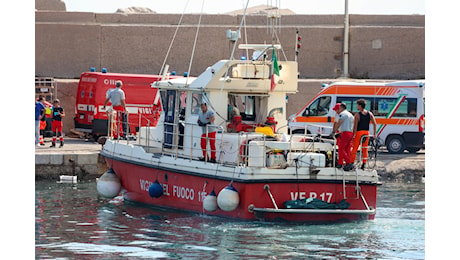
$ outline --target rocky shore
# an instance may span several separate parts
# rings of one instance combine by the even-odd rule
[[[424,182],[425,172],[425,152],[426,151],[422,150],[414,154],[407,153],[401,154],[390,154],[384,150],[379,153],[377,157],[376,168],[380,177],[380,181],[392,181],[417,183]]]

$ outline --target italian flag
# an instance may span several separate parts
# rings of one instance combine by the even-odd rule
[[[272,54],[273,68],[273,72],[271,78],[271,88],[270,90],[272,93],[275,88],[279,79],[279,68],[276,55],[275,49],[274,48]]]

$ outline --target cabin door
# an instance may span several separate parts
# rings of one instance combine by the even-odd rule
[[[170,149],[174,147],[175,147],[175,137],[174,139],[176,129],[175,124],[176,126],[176,91],[174,90],[167,90],[166,95],[166,103],[164,107],[165,116],[164,139],[164,148],[168,148]]]

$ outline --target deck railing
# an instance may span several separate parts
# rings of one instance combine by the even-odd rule
[[[158,148],[157,151],[170,156],[186,158],[192,160],[200,158],[202,153],[201,144],[201,135],[193,134],[199,126],[195,123],[187,123],[181,120],[176,123],[170,123],[164,122],[163,140],[162,144],[157,143],[153,146],[150,128],[155,124],[145,117],[143,119],[140,113],[138,129],[141,130],[141,120],[147,120],[145,136],[142,136],[142,131],[137,131],[137,137],[138,143],[144,145],[149,151],[153,148]],[[214,125],[206,125],[206,145],[208,154],[211,152],[216,152],[216,163],[226,164],[230,164],[247,167],[249,158],[262,160],[264,168],[267,164],[267,154],[275,149],[266,146],[266,141],[273,141],[273,139],[265,135],[254,136],[254,132],[240,132],[238,135],[238,144],[236,162],[223,162],[223,156],[225,152],[223,148],[223,137],[224,130],[222,126]],[[315,135],[309,134],[291,134],[289,141],[289,149],[284,154],[301,150],[305,152],[315,152],[319,149],[316,147],[319,142],[330,143],[333,148],[330,154],[326,154],[333,163],[329,166],[336,167],[337,155],[337,143],[336,139],[325,138],[319,134]],[[368,164],[368,168],[375,168],[376,164],[376,148],[373,141],[370,141],[368,146],[361,145],[355,166],[360,167],[363,162],[363,157],[362,148],[368,148],[369,159],[367,158]],[[109,114],[109,137],[113,138],[115,133],[119,136],[120,123],[123,124],[122,120],[118,120],[121,112],[111,111]],[[249,156],[249,143],[254,140],[263,142],[264,149],[261,153],[260,158],[253,154]],[[215,139],[216,147],[215,151],[211,151],[209,143],[212,138],[208,137],[208,128],[211,126],[216,128],[216,135]],[[129,125],[129,114],[126,112],[126,119],[124,128],[125,138]],[[364,144],[364,138],[372,138],[372,135],[364,135],[360,144]],[[170,138],[169,143],[165,144],[166,135]],[[186,132],[181,130],[186,128],[190,129]],[[134,138],[127,138],[128,143]],[[184,142],[187,140],[191,142],[188,145]],[[209,161],[207,155],[204,160]],[[302,143],[301,147],[297,144]]]

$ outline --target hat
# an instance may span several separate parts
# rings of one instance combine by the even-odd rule
[[[334,111],[338,111],[341,103],[336,103],[333,109]]]
[[[121,87],[123,84],[121,80],[117,80],[116,83],[115,81],[116,87]]]

